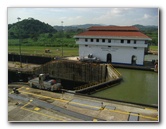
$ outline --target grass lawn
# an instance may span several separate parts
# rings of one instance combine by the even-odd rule
[[[47,56],[49,56],[53,57],[58,56],[62,56],[62,48],[60,47],[52,47],[36,46],[21,46],[21,52],[22,54],[31,55]],[[78,56],[79,54],[79,50],[76,46],[76,48],[70,47],[63,47],[63,56]],[[14,53],[19,54],[19,46],[8,46],[8,53]],[[150,50],[154,51],[158,51],[158,46],[150,46]],[[45,49],[47,49],[51,50],[51,53],[45,53]]]
[[[58,56],[62,56],[62,48],[60,47],[52,47],[36,46],[21,46],[21,52],[22,54],[31,55],[49,56],[53,57]],[[78,56],[78,53],[79,49],[77,48],[67,47],[63,47],[63,56]],[[15,53],[19,54],[19,46],[8,46],[8,53]],[[45,53],[45,49],[48,49],[52,52],[50,53]]]
[[[150,50],[154,51],[158,51],[158,46],[150,46]]]

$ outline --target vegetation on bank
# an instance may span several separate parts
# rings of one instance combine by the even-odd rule
[[[43,34],[40,34],[37,39],[33,40],[35,39],[30,38],[20,39],[20,42],[19,40],[19,39],[9,39],[8,41],[8,45],[11,46],[19,46],[19,43],[21,43],[22,46],[37,46],[52,47],[61,47],[63,45],[65,47],[77,47],[79,46],[75,43],[75,39],[73,37],[71,38],[65,38],[67,37],[62,38],[56,35],[59,35],[57,34],[52,34],[47,33]]]
[[[21,46],[21,53],[25,55],[35,55],[42,56],[57,57],[61,57],[62,55],[62,51],[63,53],[64,58],[66,56],[78,56],[78,50],[79,52],[78,48],[65,47],[64,46],[62,50],[62,47],[52,47],[36,46]],[[19,54],[19,46],[8,46],[8,53],[12,53]],[[48,49],[51,51],[47,53],[46,54],[45,50]]]
[[[150,50],[153,51],[158,51],[158,46],[150,46]]]
[[[21,46],[21,52],[22,54],[33,55],[48,56],[49,56],[56,57],[54,56],[61,57],[62,55],[62,47],[54,47],[38,46]],[[75,48],[73,47],[63,47],[63,56],[78,56],[79,54],[79,50],[76,46]],[[11,53],[19,54],[19,46],[8,46],[8,52]],[[150,46],[150,50],[153,51],[158,51],[158,46]],[[45,50],[48,49],[52,52],[48,53],[45,53]]]

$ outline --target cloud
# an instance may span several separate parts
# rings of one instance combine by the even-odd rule
[[[143,19],[148,19],[153,17],[147,14],[144,14]]]
[[[134,23],[136,24],[149,25],[158,25],[158,15],[152,15],[145,13],[143,14],[141,14],[143,15],[134,19],[133,20]]]
[[[107,10],[105,11],[107,12],[105,12],[101,15],[97,17],[95,17],[91,20],[94,22],[96,22],[96,21],[102,24],[113,25],[115,25],[120,24],[121,21],[127,18],[128,17],[124,17],[132,10],[129,8],[111,8]],[[121,25],[123,25],[122,22]]]
[[[142,18],[142,19],[147,20],[157,20],[158,19],[158,15],[154,15],[144,14]]]
[[[110,13],[113,15],[123,15],[132,9],[130,8],[113,8]]]
[[[70,20],[70,21],[75,20],[81,19],[83,17],[81,16],[75,16],[71,17],[60,17],[59,19],[67,21]]]

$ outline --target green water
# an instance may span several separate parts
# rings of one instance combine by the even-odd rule
[[[152,105],[158,105],[158,73],[156,73],[152,71],[134,70],[128,69],[124,69],[118,68],[117,70],[121,73],[123,77],[123,81],[120,84],[113,87],[109,88],[105,90],[100,91],[93,94],[91,95],[94,96],[106,98],[120,100],[130,102],[145,104]]]

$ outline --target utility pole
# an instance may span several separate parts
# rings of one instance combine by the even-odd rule
[[[61,21],[62,31],[62,38],[61,42],[62,52],[62,58],[63,56],[63,39],[64,35],[63,28],[63,21]]]
[[[22,65],[21,52],[21,48],[20,35],[20,27],[18,25],[18,30],[19,42],[19,48],[20,60],[20,66],[22,69]],[[17,20],[18,18],[18,23],[21,18],[19,17],[18,17]]]

